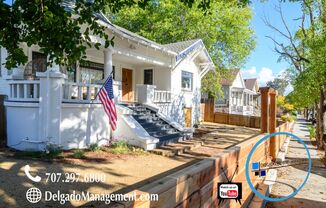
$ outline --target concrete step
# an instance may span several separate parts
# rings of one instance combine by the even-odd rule
[[[171,144],[161,146],[155,149],[150,151],[151,152],[159,155],[171,157],[173,156],[185,154],[190,155],[194,155],[199,156],[199,153],[196,153],[192,151],[195,149],[201,147],[202,143],[194,140],[183,140],[185,141],[181,141],[174,143],[169,143]],[[200,153],[201,156],[206,157],[208,156]]]

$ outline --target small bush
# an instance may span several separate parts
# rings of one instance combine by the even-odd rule
[[[80,158],[85,158],[85,151],[80,149],[78,149],[74,151],[72,155],[73,158],[82,159]]]
[[[112,144],[112,153],[117,154],[126,154],[130,152],[131,150],[131,149],[128,145],[126,141],[122,140],[120,140]]]
[[[54,144],[48,144],[46,147],[46,148],[45,152],[47,156],[52,157],[58,157],[60,154],[61,156],[62,150],[63,149],[59,146]]]
[[[281,117],[282,121],[287,122],[285,121],[290,122],[294,122],[292,121],[296,120],[296,117],[291,115],[282,115]]]
[[[309,130],[309,134],[311,139],[315,138],[316,136],[316,128],[314,126],[310,125],[308,128]]]
[[[97,143],[92,143],[94,144],[90,144],[89,149],[93,152],[101,150],[100,149],[100,148]]]

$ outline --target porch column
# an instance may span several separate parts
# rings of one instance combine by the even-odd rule
[[[113,51],[111,47],[108,48],[103,51],[104,55],[104,80],[105,78],[106,80],[112,71],[112,67],[113,69],[112,59]]]

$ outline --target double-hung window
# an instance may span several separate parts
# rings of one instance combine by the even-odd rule
[[[183,90],[192,91],[193,87],[193,73],[184,71],[182,71],[181,84],[181,86]]]

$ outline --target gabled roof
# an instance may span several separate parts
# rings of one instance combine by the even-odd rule
[[[122,37],[127,38],[136,42],[143,44],[156,50],[161,50],[173,56],[176,56],[176,61],[182,60],[189,54],[196,50],[198,48],[204,47],[204,51],[209,60],[209,62],[213,64],[213,62],[206,49],[204,45],[202,40],[200,39],[191,40],[168,44],[164,45],[157,43],[139,35],[119,26],[112,23],[104,14],[100,13],[94,13],[93,15],[99,19],[101,24],[102,24],[112,31],[115,34],[117,34]],[[75,5],[75,0],[63,0],[63,3],[62,3],[66,10],[73,12]]]
[[[164,46],[139,35],[119,26],[112,23],[111,22],[104,14],[100,13],[93,13],[94,17],[98,18],[102,24],[115,33],[125,38],[128,38],[155,49],[162,50],[172,55],[177,55],[177,53],[173,51],[172,51]],[[74,12],[75,4],[75,0],[63,0],[62,4],[65,8],[66,10],[70,12]]]
[[[245,84],[246,88],[246,89],[253,90],[257,82],[257,79],[255,78],[251,78],[249,79],[244,79]]]
[[[240,69],[232,69],[234,70],[230,70],[230,77],[224,78],[226,77],[222,78],[221,79],[220,84],[223,85],[227,86],[231,86],[232,85],[234,81],[237,76],[237,75],[240,71]]]
[[[172,51],[177,52],[175,53],[180,53],[192,45],[196,42],[200,41],[200,39],[193,39],[195,40],[190,40],[179,42],[174,43],[166,44],[164,46]]]

